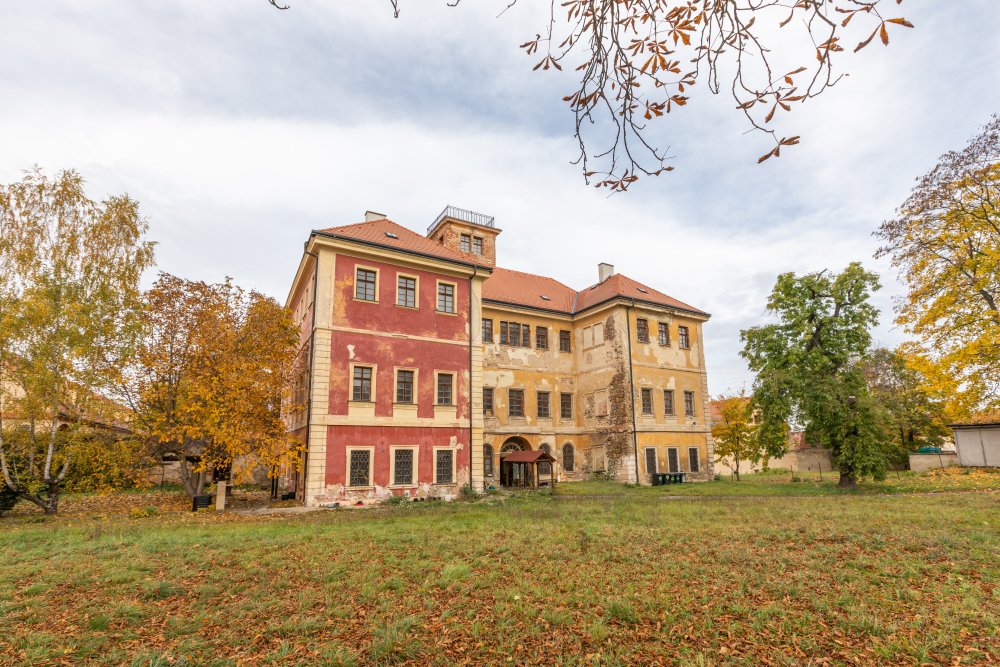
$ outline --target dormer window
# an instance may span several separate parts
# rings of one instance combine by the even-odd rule
[[[549,301],[552,299],[546,295],[540,295],[540,298],[545,301]]]
[[[386,231],[388,232],[385,232],[385,236],[392,239],[397,239],[399,238],[395,233]]]
[[[648,291],[645,289],[641,287],[637,287],[637,289],[640,293],[647,294],[648,294]]]

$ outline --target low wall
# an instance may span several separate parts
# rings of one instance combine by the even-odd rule
[[[911,471],[917,473],[924,472],[933,469],[942,468],[959,465],[958,456],[956,452],[943,452],[939,453],[913,453],[909,454],[909,466]]]

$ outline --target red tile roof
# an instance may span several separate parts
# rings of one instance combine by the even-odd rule
[[[591,307],[613,298],[622,297],[705,315],[709,315],[703,311],[638,282],[621,274],[615,274],[601,283],[577,292],[553,279],[497,267],[484,284],[483,297],[488,300],[573,314],[584,311]],[[547,296],[549,300],[543,299],[542,295]]]
[[[437,242],[410,230],[388,219],[380,219],[318,230],[325,234],[330,234],[390,248],[395,248],[469,265],[475,264],[470,257],[446,247]],[[393,234],[395,238],[386,235]]]

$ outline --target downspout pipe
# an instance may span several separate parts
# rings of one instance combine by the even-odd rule
[[[308,364],[309,370],[307,389],[307,402],[305,450],[303,456],[303,479],[302,500],[304,504],[308,502],[306,495],[308,480],[308,464],[311,445],[311,419],[313,399],[313,378],[315,365],[314,361],[316,326],[317,295],[318,277],[318,254],[308,251],[308,241],[305,245],[304,254],[311,256],[314,260],[313,265],[312,309]]]
[[[631,341],[630,314],[635,305],[635,301],[633,298],[630,305],[626,307],[626,322],[629,375],[630,400],[633,428],[632,434],[633,440],[636,478],[634,483],[638,484],[640,479],[639,474],[639,460],[637,438],[637,421],[635,407],[634,382],[633,373],[633,363]]]

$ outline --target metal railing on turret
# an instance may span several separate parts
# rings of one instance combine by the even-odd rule
[[[449,218],[491,228],[495,228],[495,217],[453,206],[447,205],[428,228],[427,233],[430,234],[439,223],[445,218]]]

